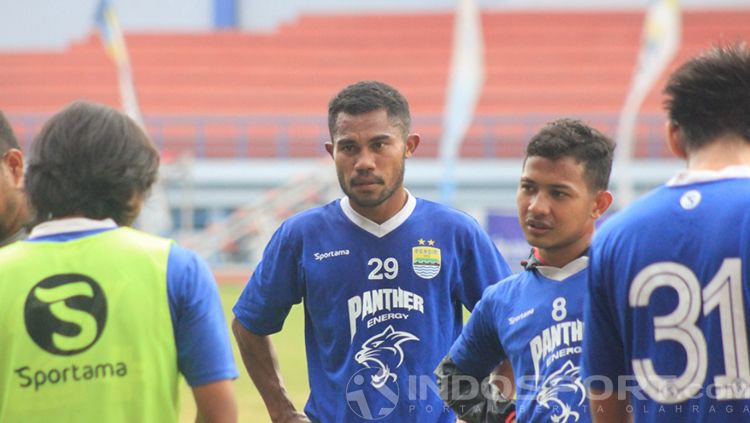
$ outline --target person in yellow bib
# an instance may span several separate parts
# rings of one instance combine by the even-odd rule
[[[235,422],[237,417],[232,381],[237,375],[216,284],[206,264],[192,252],[178,246],[171,241],[129,228],[141,209],[145,197],[156,178],[160,156],[151,141],[133,120],[108,106],[76,101],[51,118],[35,139],[30,150],[25,188],[38,220],[27,239],[0,249],[0,422],[176,422],[178,418],[178,377],[182,373],[193,390],[200,422]]]

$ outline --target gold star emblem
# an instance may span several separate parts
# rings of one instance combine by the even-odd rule
[[[419,239],[418,241],[419,245],[425,245],[425,240],[423,239]]]
[[[434,246],[435,245],[435,241],[433,240],[429,240],[428,243],[430,246]]]

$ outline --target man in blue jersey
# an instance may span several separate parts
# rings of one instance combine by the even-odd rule
[[[750,51],[743,45],[716,47],[686,62],[671,75],[666,86],[667,140],[674,154],[688,162],[686,169],[606,222],[592,244],[589,280],[590,297],[586,304],[583,373],[591,385],[591,408],[596,422],[619,422],[632,417],[637,422],[709,422],[750,421],[750,356],[747,338],[750,273],[750,99]]]
[[[27,239],[0,249],[0,421],[37,422],[47,421],[160,422],[179,421],[178,375],[186,377],[195,397],[199,422],[236,422],[232,382],[237,373],[215,281],[202,259],[169,241],[129,228],[141,208],[147,192],[156,179],[160,155],[137,123],[114,109],[88,102],[75,102],[50,119],[32,144],[25,187],[39,220]]]
[[[0,112],[0,247],[24,238],[26,234],[26,227],[29,217],[29,212],[25,195],[23,191],[24,157],[14,133],[10,124],[2,112]]]
[[[519,221],[526,239],[533,248],[524,270],[487,289],[475,309],[467,325],[436,372],[443,397],[462,419],[471,422],[511,421],[513,414],[503,398],[497,398],[487,386],[487,376],[500,362],[509,361],[515,373],[516,419],[521,422],[585,422],[590,420],[579,370],[583,330],[583,301],[586,290],[586,268],[588,264],[588,251],[596,221],[610,206],[613,197],[607,189],[614,147],[612,141],[598,131],[576,120],[562,119],[548,124],[532,138],[527,146],[517,197]]]
[[[474,219],[461,212],[412,196],[403,186],[405,160],[413,155],[421,138],[410,131],[409,107],[403,96],[387,84],[366,80],[349,86],[336,95],[329,104],[329,126],[331,141],[325,147],[333,159],[344,197],[329,204],[299,214],[285,221],[270,240],[263,257],[234,308],[233,328],[248,371],[265,402],[272,421],[305,422],[354,422],[375,420],[393,422],[454,422],[456,417],[442,406],[431,373],[462,328],[462,305],[471,309],[487,285],[509,275],[509,268],[489,237]],[[305,308],[305,332],[310,392],[303,414],[295,410],[282,383],[269,335],[279,331],[292,305],[302,302]]]

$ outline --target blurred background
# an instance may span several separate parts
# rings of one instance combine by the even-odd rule
[[[746,0],[422,0],[288,0],[276,2],[257,0],[0,0],[0,109],[7,114],[25,149],[48,117],[74,99],[89,99],[122,109],[141,122],[162,152],[161,177],[138,224],[141,228],[173,238],[207,258],[221,282],[245,283],[277,224],[291,214],[341,196],[333,165],[322,146],[328,139],[326,114],[328,100],[344,86],[363,79],[379,79],[399,89],[410,101],[414,130],[423,137],[418,150],[406,167],[406,186],[417,196],[448,203],[477,217],[513,265],[529,252],[515,217],[515,191],[525,142],[546,122],[561,117],[578,117],[618,140],[618,153],[611,185],[620,207],[669,178],[682,164],[669,155],[663,136],[665,118],[661,105],[665,75],[688,57],[715,44],[750,39],[750,1]],[[304,360],[298,360],[302,346],[301,313],[297,310],[280,351],[294,399],[301,405],[306,395]],[[251,389],[244,375],[240,386],[244,421],[263,421],[264,411],[257,395],[243,395]],[[228,308],[239,293],[239,286],[230,284],[221,289]]]
[[[406,185],[415,195],[446,202],[477,217],[514,263],[528,251],[515,221],[514,193],[526,140],[547,121],[564,116],[578,117],[616,138],[624,106],[650,49],[662,55],[635,108],[628,158],[618,157],[611,186],[617,197],[627,183],[626,202],[667,179],[680,164],[671,159],[663,140],[662,88],[664,75],[685,58],[716,43],[747,39],[750,34],[750,4],[747,0],[615,1],[575,0],[433,0],[372,0],[365,2],[330,0],[269,2],[258,0],[80,0],[61,2],[52,0],[2,1],[0,17],[0,108],[7,114],[26,147],[48,116],[73,99],[89,99],[125,109],[139,118],[162,152],[162,180],[139,224],[144,229],[172,237],[198,251],[218,269],[250,271],[272,231],[289,214],[341,195],[330,158],[325,155],[327,101],[340,89],[360,79],[378,79],[398,87],[411,103],[415,132],[422,134],[422,144],[407,166]],[[463,28],[454,18],[464,12]]]

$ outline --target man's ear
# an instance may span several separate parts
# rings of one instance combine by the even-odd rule
[[[672,121],[668,121],[666,124],[666,137],[669,148],[675,156],[682,159],[686,159],[687,157],[683,142],[683,133],[678,124]]]
[[[24,178],[24,158],[23,153],[19,150],[11,147],[2,157],[2,164],[6,167],[10,177],[11,184],[16,188],[20,188],[23,186]]]
[[[406,140],[406,148],[405,157],[408,158],[412,156],[414,152],[417,148],[420,142],[420,135],[415,133],[409,135]]]
[[[333,143],[329,141],[325,143],[325,148],[329,155],[333,158],[334,158],[334,154]]]
[[[591,212],[591,218],[597,219],[607,211],[613,202],[613,196],[611,192],[606,190],[604,190],[597,193],[594,200],[594,207]]]

